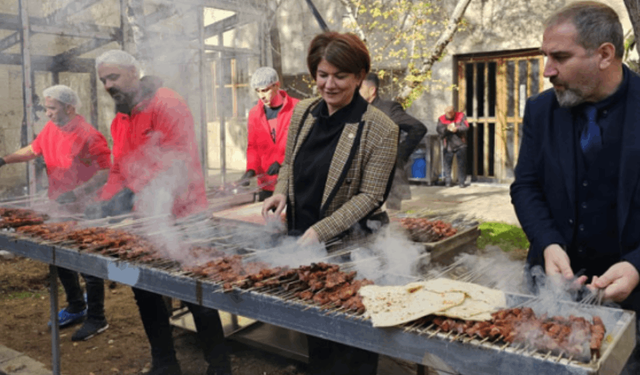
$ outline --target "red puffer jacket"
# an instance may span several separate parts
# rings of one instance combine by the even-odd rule
[[[279,112],[277,118],[276,139],[275,143],[270,134],[270,128],[266,116],[263,103],[260,101],[251,109],[248,119],[248,127],[247,170],[254,170],[257,175],[263,175],[258,177],[258,184],[264,190],[273,191],[277,180],[277,175],[271,176],[266,175],[268,168],[276,161],[282,165],[284,159],[288,130],[291,117],[294,108],[299,100],[291,97],[283,90],[279,90],[278,94],[283,97],[283,107]]]

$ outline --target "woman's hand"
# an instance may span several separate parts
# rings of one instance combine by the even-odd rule
[[[284,194],[275,194],[264,201],[262,209],[262,215],[266,222],[272,220],[274,216],[276,220],[280,220],[281,214],[284,209],[286,205],[286,198]],[[274,211],[274,213],[270,215],[270,211]]]
[[[318,236],[316,232],[313,228],[309,228],[304,234],[303,236],[298,239],[297,244],[301,246],[306,246],[315,245],[319,243],[319,241]]]

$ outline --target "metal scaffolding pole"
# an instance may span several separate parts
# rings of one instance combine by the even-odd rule
[[[218,87],[218,91],[216,96],[217,100],[217,111],[220,129],[219,128],[220,142],[220,162],[221,184],[222,185],[226,184],[226,127],[224,105],[224,61],[222,53],[219,53],[219,58],[216,64],[216,79]],[[222,45],[222,34],[219,35],[219,44]]]
[[[58,317],[58,268],[54,265],[49,265],[50,273],[50,313],[51,329],[52,351],[52,365],[53,375],[61,375],[60,352],[59,324]]]
[[[144,14],[143,7],[143,0],[120,0],[120,12],[122,35],[122,49],[138,59],[143,64],[143,60],[140,51],[141,47],[140,44],[144,37],[143,32],[143,28],[140,23]]]
[[[197,7],[199,31],[199,70],[200,110],[200,143],[201,149],[200,151],[203,173],[205,181],[205,187],[208,188],[208,130],[206,104],[207,97],[205,83],[207,63],[205,47],[204,7]]]
[[[29,144],[33,141],[34,136],[33,127],[34,122],[33,113],[33,87],[32,70],[30,44],[30,29],[28,7],[27,0],[19,0],[21,26],[20,35],[22,62],[24,113],[24,120],[26,128],[26,143]],[[36,193],[35,163],[31,161],[27,163],[27,178],[28,194],[32,195]]]

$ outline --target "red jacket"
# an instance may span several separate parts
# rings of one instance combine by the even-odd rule
[[[469,124],[464,113],[462,112],[456,112],[453,120],[447,119],[446,115],[439,116],[437,127],[437,131],[441,138],[446,151],[451,152],[455,152],[466,146],[466,133],[469,129]],[[451,132],[446,127],[452,123],[456,124],[457,132]]]
[[[72,190],[91,179],[100,169],[109,169],[111,165],[111,153],[106,140],[102,134],[85,121],[82,116],[78,115],[62,128],[49,121],[42,131],[32,143],[33,151],[38,155],[43,155],[47,170],[49,186],[48,193],[49,198],[55,200],[62,194]]]
[[[248,127],[247,170],[254,170],[259,177],[257,183],[261,186],[263,190],[273,191],[277,180],[277,175],[271,176],[265,175],[268,168],[277,160],[281,165],[284,160],[288,129],[292,113],[295,106],[299,100],[291,97],[283,90],[279,90],[277,93],[283,97],[283,105],[277,116],[276,141],[274,142],[271,136],[269,124],[267,120],[264,108],[264,104],[260,101],[251,109],[248,119]]]
[[[171,206],[171,213],[176,217],[182,217],[201,210],[207,207],[205,184],[194,131],[194,123],[192,115],[185,101],[175,92],[166,88],[159,88],[153,95],[136,105],[131,114],[117,113],[111,125],[111,131],[114,142],[113,146],[114,164],[101,196],[102,200],[108,200],[126,186],[137,194],[148,185],[157,199],[157,204],[162,205],[165,198]]]

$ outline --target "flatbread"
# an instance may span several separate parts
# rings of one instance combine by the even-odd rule
[[[502,291],[485,287],[480,285],[443,278],[430,280],[425,282],[425,288],[432,291],[439,292],[463,292],[467,297],[463,303],[436,314],[438,315],[465,320],[486,321],[491,320],[491,313],[500,309],[506,307],[506,297]]]
[[[386,327],[400,325],[432,314],[465,320],[480,321],[486,321],[491,320],[491,313],[500,309],[506,307],[506,297],[502,291],[489,288],[475,284],[448,279],[441,278],[422,282],[411,283],[404,286],[383,286],[369,285],[361,288],[359,292],[362,297],[367,313],[371,318],[374,327]]]
[[[367,312],[371,318],[374,327],[388,327],[403,324],[440,311],[462,304],[465,298],[465,294],[459,291],[439,293],[425,289],[423,283],[413,283],[403,286],[380,286],[370,285],[362,287],[359,291]]]
[[[424,282],[424,287],[428,290],[441,293],[446,292],[458,291],[464,293],[472,299],[485,302],[490,305],[498,307],[506,307],[506,298],[504,294],[501,290],[493,289],[476,284],[443,278],[429,280]]]
[[[434,314],[463,320],[480,321],[488,321],[492,319],[491,313],[497,310],[494,306],[487,304],[486,302],[474,300],[467,297],[462,304],[450,308],[436,313]]]

